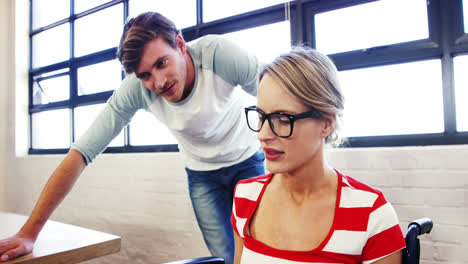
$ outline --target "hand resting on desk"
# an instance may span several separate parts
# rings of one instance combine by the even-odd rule
[[[34,247],[35,240],[19,233],[6,239],[0,240],[0,262],[4,262],[18,257],[30,253],[33,249],[33,245]]]

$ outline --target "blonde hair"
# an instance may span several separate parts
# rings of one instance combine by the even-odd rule
[[[266,65],[260,76],[260,81],[266,73],[276,80],[286,89],[306,105],[312,108],[319,110],[324,118],[328,116],[336,116],[335,129],[325,140],[326,143],[334,143],[335,146],[340,143],[338,133],[342,123],[342,116],[344,108],[344,98],[341,91],[337,75],[337,70],[333,62],[326,56],[310,48],[303,46],[296,46],[288,53],[281,55],[272,62]]]

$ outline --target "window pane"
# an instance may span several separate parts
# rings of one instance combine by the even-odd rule
[[[95,105],[92,105],[79,107],[75,108],[74,114],[75,122],[75,140],[77,140],[85,133],[87,129],[92,123],[100,112],[104,108],[105,104],[99,104]],[[123,129],[119,135],[110,142],[109,146],[124,146],[124,134]]]
[[[65,24],[37,34],[32,37],[33,53],[33,68],[36,68],[52,64],[63,61],[69,59],[69,29],[70,25],[67,23]]]
[[[130,17],[134,17],[144,12],[152,11],[160,13],[175,23],[176,27],[180,29],[187,27],[192,26],[196,24],[196,1],[194,0],[163,1],[132,0],[131,0],[129,3],[129,9]]]
[[[332,11],[319,14],[315,16],[316,36],[316,46],[319,51],[328,54],[361,49],[428,38],[428,24],[426,0],[384,0]]]
[[[106,49],[118,46],[118,45],[123,28],[123,4],[119,4],[76,20],[75,25],[75,56],[77,57],[85,55]]]
[[[254,0],[256,1],[248,0],[239,0],[235,1],[227,0],[203,0],[203,21],[207,22],[231,16],[267,7],[286,2],[284,0]]]
[[[468,94],[468,77],[466,73],[466,69],[468,69],[468,56],[465,56],[454,57],[454,60],[455,88],[456,108],[457,127],[457,131],[468,131],[468,106],[467,102]]]
[[[57,77],[34,81],[33,85],[33,104],[46,104],[50,103],[69,99],[69,91],[70,91],[69,87],[70,79],[68,74]]]
[[[95,93],[113,90],[119,87],[122,79],[120,62],[117,60],[113,60],[105,62],[84,67],[78,69],[78,95],[90,94]]]
[[[468,2],[467,0],[463,0],[462,5],[463,5],[463,9],[464,25],[464,31],[466,34],[468,27]]]
[[[444,131],[441,64],[440,60],[425,61],[338,72],[346,103],[345,107],[343,135],[347,137],[356,136],[367,136],[428,133],[438,133]]]
[[[70,147],[70,115],[69,109],[63,109],[59,110],[48,111],[32,114],[32,148],[37,149],[45,149],[68,148]]]
[[[95,7],[110,1],[111,0],[75,0],[74,2],[75,8],[74,12],[77,14]]]
[[[56,0],[33,0],[32,3],[33,13],[32,11],[33,20],[32,24],[33,26],[33,30],[37,29],[41,27],[45,26],[63,19],[69,17],[70,13],[70,1]]]
[[[154,115],[144,110],[139,110],[133,118],[131,122],[129,127],[130,131],[130,144],[135,146],[140,145],[148,145],[171,144],[177,144],[175,139],[166,126],[156,119]]]
[[[290,34],[290,27],[289,20],[250,29],[230,33],[223,35],[225,36],[244,48],[249,52],[257,55],[259,59],[264,62],[268,62],[283,53],[287,52],[291,49]],[[270,44],[274,42],[274,46]],[[255,39],[255,41],[251,40]]]

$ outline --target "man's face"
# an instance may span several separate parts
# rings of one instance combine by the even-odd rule
[[[157,38],[149,42],[145,45],[142,53],[140,62],[136,70],[136,75],[142,82],[146,88],[158,94],[170,102],[178,102],[182,100],[187,96],[186,89],[191,89],[191,84],[187,84],[187,62],[185,57],[186,53],[185,43],[180,34],[177,38],[177,47],[173,48],[160,37]]]

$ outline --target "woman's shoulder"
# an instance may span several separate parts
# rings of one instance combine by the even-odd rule
[[[253,197],[257,197],[264,188],[264,186],[268,183],[272,176],[272,174],[265,174],[267,175],[262,175],[254,177],[247,179],[240,180],[237,184],[235,189],[234,196],[237,198],[246,198],[251,200],[255,200],[257,199]]]
[[[343,174],[337,170],[336,171],[338,175],[341,179],[342,187],[347,187],[358,190],[370,192],[380,195],[382,194],[381,190],[366,183],[351,176]]]
[[[238,184],[244,184],[248,183],[257,182],[263,183],[269,181],[272,175],[270,172],[269,174],[261,175],[246,179],[243,179],[238,182]]]
[[[353,177],[337,172],[340,177],[340,207],[344,207],[351,208],[355,207],[364,208],[377,208],[382,205],[387,203],[387,201],[383,194],[383,192],[377,188],[371,186]]]

